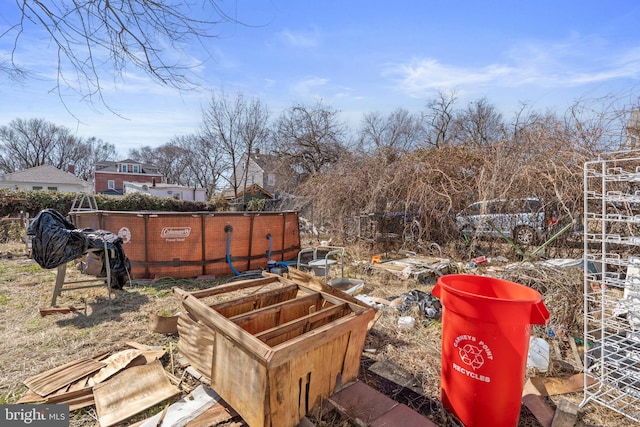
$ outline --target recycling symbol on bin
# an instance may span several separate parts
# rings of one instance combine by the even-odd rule
[[[481,349],[474,345],[467,343],[463,347],[459,348],[459,354],[463,362],[468,365],[472,367],[474,370],[479,368],[483,365],[485,361],[482,355],[482,349]]]

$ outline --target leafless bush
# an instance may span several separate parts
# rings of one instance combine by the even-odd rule
[[[530,117],[511,135],[505,134],[503,139],[487,145],[450,143],[403,152],[385,148],[369,154],[345,153],[337,164],[325,173],[317,174],[302,186],[302,193],[314,200],[314,221],[328,225],[336,235],[345,231],[350,219],[370,217],[374,214],[379,218],[395,218],[404,229],[398,236],[404,247],[420,249],[432,241],[444,245],[460,240],[454,221],[455,213],[474,201],[496,199],[536,197],[552,203],[563,223],[568,223],[581,212],[583,204],[583,167],[585,162],[596,157],[604,147],[611,148],[610,117],[605,115],[591,117],[589,121],[582,119],[579,107],[574,107],[567,119],[561,119],[554,115],[537,115]]]

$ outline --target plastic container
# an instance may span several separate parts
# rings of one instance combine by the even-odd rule
[[[410,316],[403,316],[398,318],[398,327],[402,329],[410,329],[414,327],[415,325],[415,318],[414,318]]]
[[[505,280],[481,276],[456,274],[441,276],[431,293],[443,303],[442,338],[441,399],[445,408],[454,415],[467,427],[517,427],[520,414],[522,392],[526,370],[531,324],[546,324],[550,314],[543,303],[540,293],[528,287]]]
[[[541,338],[537,338],[531,337],[529,346],[527,362],[527,368],[535,368],[542,372],[547,372],[549,367],[550,358],[549,349],[549,345],[547,341]]]
[[[355,295],[361,291],[364,287],[364,280],[359,279],[347,278],[342,278],[332,279],[329,283],[331,286],[337,288],[346,293],[351,295]]]

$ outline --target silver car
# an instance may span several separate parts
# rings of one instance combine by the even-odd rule
[[[543,237],[547,226],[546,216],[544,206],[541,200],[537,198],[523,198],[521,199],[500,199],[476,202],[463,209],[456,217],[456,224],[460,231],[466,235],[472,235],[494,237],[509,237],[516,243],[522,245],[530,245],[535,243]]]

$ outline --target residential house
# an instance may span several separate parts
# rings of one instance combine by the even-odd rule
[[[140,193],[158,197],[173,198],[178,200],[193,201],[201,201],[203,202],[207,200],[206,190],[201,188],[194,188],[172,184],[148,182],[144,183],[131,182],[125,181],[123,184],[124,194]]]
[[[163,177],[156,166],[149,164],[137,162],[131,159],[127,159],[122,161],[104,161],[95,163],[94,178],[94,190],[96,194],[124,195],[124,182],[146,184],[144,183],[158,184],[163,182]]]
[[[230,187],[224,190],[222,194],[231,204],[237,210],[245,210],[248,201],[255,198],[267,200],[267,209],[274,206],[280,199],[279,189],[283,187],[283,177],[280,172],[282,169],[282,163],[281,159],[274,155],[269,155],[263,154],[257,149],[249,156],[247,164],[247,154],[244,154],[236,166],[236,173],[238,186],[237,191]]]
[[[64,192],[88,193],[92,192],[92,184],[77,177],[73,173],[61,170],[51,165],[43,165],[7,174],[0,176],[0,188],[15,190],[44,190]]]

